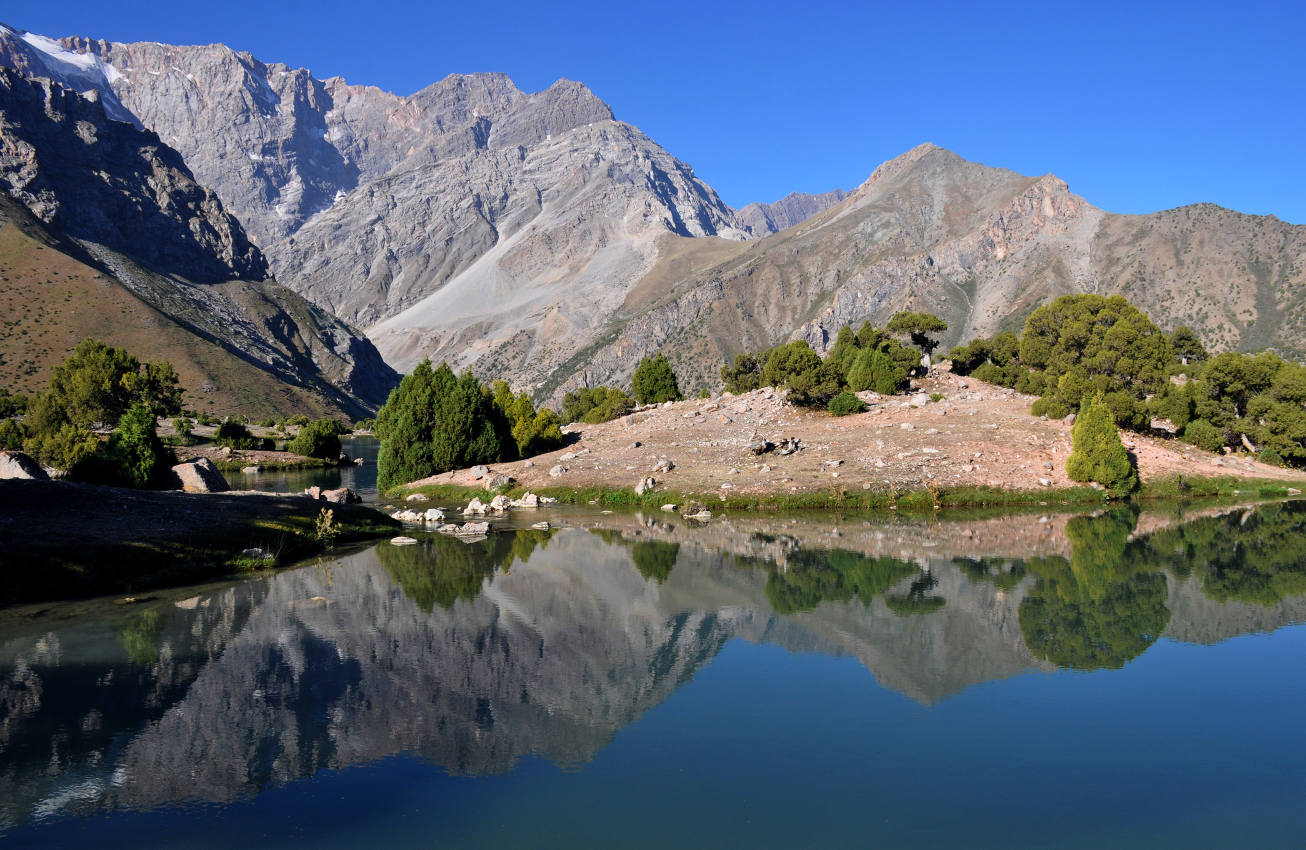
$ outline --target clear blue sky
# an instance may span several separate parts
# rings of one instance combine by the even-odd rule
[[[1202,200],[1306,224],[1306,1],[1229,3],[1030,3],[794,2],[624,4],[611,2],[321,2],[146,0],[125,3],[6,0],[0,15],[7,24],[54,37],[78,34],[124,41],[223,42],[262,58],[408,94],[452,72],[503,71],[526,90],[542,89],[561,76],[582,81],[628,120],[689,164],[733,206],[789,193],[855,187],[881,162],[927,140],[973,160],[1030,174],[1056,173],[1095,205],[1117,212],[1147,212]]]

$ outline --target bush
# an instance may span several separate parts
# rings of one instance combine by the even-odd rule
[[[896,394],[906,389],[909,384],[908,370],[897,363],[887,354],[879,350],[863,350],[858,353],[848,374],[847,381],[850,390],[854,392],[868,390],[884,395]]]
[[[1071,480],[1082,482],[1095,482],[1105,486],[1112,495],[1119,496],[1134,492],[1139,486],[1138,476],[1128,452],[1121,441],[1109,408],[1100,399],[1084,403],[1072,429],[1073,452],[1067,460],[1066,471]]]
[[[1224,438],[1219,430],[1210,423],[1204,420],[1191,420],[1184,428],[1182,434],[1182,440],[1208,452],[1219,452],[1225,444]]]
[[[322,419],[300,428],[298,434],[287,444],[287,451],[302,456],[330,460],[335,460],[339,458],[342,448],[338,434],[339,424],[331,419]]]
[[[488,390],[469,372],[457,378],[445,362],[433,370],[429,360],[423,360],[392,392],[377,416],[376,433],[382,442],[378,457],[378,486],[383,491],[392,486],[458,468],[501,460],[506,455],[515,456],[509,422],[496,406]]]
[[[24,396],[12,394],[7,388],[0,387],[0,419],[22,415],[27,410],[28,400]]]
[[[0,449],[15,451],[22,449],[26,434],[21,424],[12,419],[2,419],[0,423]]]
[[[142,489],[162,484],[165,475],[175,459],[158,438],[154,414],[144,404],[132,406],[122,417],[106,444],[99,446],[96,452],[73,466],[69,471],[75,480],[93,483]]]
[[[561,423],[556,413],[546,407],[537,411],[528,395],[524,392],[514,396],[507,382],[501,380],[493,382],[492,389],[495,404],[508,421],[517,456],[524,458],[553,450],[563,445],[564,440],[560,427]]]
[[[239,450],[248,450],[257,449],[262,446],[263,441],[253,436],[247,427],[242,423],[229,419],[219,424],[212,441],[217,445]]]
[[[1284,459],[1273,447],[1266,447],[1260,451],[1257,458],[1260,463],[1280,467],[1286,466]]]
[[[842,416],[864,412],[867,408],[866,404],[854,394],[850,392],[841,392],[833,397],[829,402],[827,408],[830,413],[835,416]]]
[[[762,377],[764,384],[772,386],[787,386],[790,391],[789,400],[796,405],[814,407],[827,405],[830,399],[842,390],[842,379],[834,365],[823,362],[803,339],[772,349],[763,368]]]
[[[679,401],[683,399],[676,377],[667,358],[663,354],[659,353],[651,357],[646,356],[639,363],[632,377],[631,388],[635,399],[641,404],[657,404],[669,401]]]
[[[54,468],[70,471],[87,458],[94,454],[99,447],[99,439],[88,430],[65,422],[55,430],[32,434],[24,440],[23,450],[38,459],[43,463]]]
[[[724,365],[721,370],[721,375],[725,390],[735,394],[749,392],[760,388],[762,377],[762,365],[755,354],[741,354],[736,356],[733,365]]]
[[[634,406],[634,399],[618,388],[601,386],[592,388],[582,388],[566,394],[563,400],[562,420],[566,422],[581,422],[596,424],[620,417],[630,413]]]

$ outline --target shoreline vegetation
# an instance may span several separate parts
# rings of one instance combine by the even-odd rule
[[[384,495],[393,502],[417,493],[434,502],[466,503],[473,499],[502,494],[515,499],[530,491],[538,496],[554,498],[560,504],[616,509],[660,510],[666,505],[676,505],[678,513],[694,505],[714,512],[729,511],[781,512],[790,511],[862,511],[866,512],[958,510],[1035,507],[1104,507],[1121,503],[1100,490],[1086,486],[1051,489],[1011,489],[982,486],[856,490],[844,489],[813,490],[797,493],[740,494],[730,495],[662,490],[639,494],[629,489],[600,486],[571,487],[553,486],[530,488],[514,485],[492,489],[460,484],[417,483],[397,486]],[[1174,476],[1145,483],[1140,491],[1127,500],[1147,505],[1174,502],[1230,503],[1248,499],[1289,499],[1302,495],[1301,482],[1214,476]]]

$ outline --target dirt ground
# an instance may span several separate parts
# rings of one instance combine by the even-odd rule
[[[1034,417],[1029,412],[1033,397],[940,370],[916,381],[910,396],[861,395],[870,405],[868,412],[839,418],[795,407],[772,389],[668,404],[641,410],[610,423],[569,426],[574,444],[525,461],[492,465],[492,472],[510,475],[525,487],[633,487],[650,476],[660,488],[688,493],[775,494],[848,489],[985,486],[1025,490],[1074,486],[1064,470],[1071,447],[1071,423]],[[1306,473],[1264,465],[1242,456],[1216,456],[1175,440],[1163,440],[1122,432],[1123,441],[1136,457],[1145,482],[1178,474],[1306,482]],[[760,437],[778,446],[786,440],[797,439],[802,449],[784,457],[776,449],[755,456],[748,447]],[[462,469],[417,482],[476,485],[472,473]],[[671,471],[658,470],[663,460],[671,461]]]

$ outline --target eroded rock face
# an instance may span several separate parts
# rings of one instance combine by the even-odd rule
[[[543,383],[595,337],[660,255],[659,237],[742,236],[730,209],[688,168],[630,125],[615,121],[610,108],[579,83],[562,80],[543,92],[523,93],[503,74],[454,75],[406,98],[258,60],[220,45],[200,47],[114,43],[75,38],[49,43],[66,54],[61,69],[91,64],[99,73],[75,77],[76,86],[94,88],[181,151],[200,182],[211,187],[261,245],[280,281],[373,335],[389,362],[405,370],[427,355],[461,367],[502,365],[523,388]],[[9,32],[10,64],[31,45]],[[59,64],[44,53],[27,66]]]
[[[0,68],[0,186],[42,221],[78,239],[87,240],[134,257],[157,271],[180,275],[192,281],[208,283],[241,278],[261,281],[267,274],[267,262],[213,193],[196,183],[180,156],[152,133],[109,119],[96,91],[86,98],[45,78],[26,79],[12,70]]]
[[[35,227],[51,236],[47,244],[96,269],[198,337],[197,347],[217,345],[288,384],[316,391],[352,416],[378,407],[398,378],[371,344],[338,319],[266,277],[267,262],[215,194],[196,183],[179,154],[161,142],[155,133],[109,117],[95,87],[85,97],[46,78],[27,79],[11,69],[0,68],[0,221],[30,231]],[[0,29],[0,49],[15,40]]]

